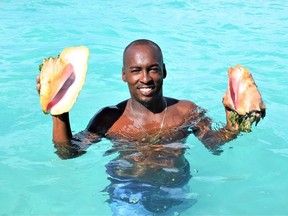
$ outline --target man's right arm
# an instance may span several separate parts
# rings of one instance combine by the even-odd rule
[[[69,114],[68,112],[57,116],[52,116],[53,126],[53,142],[56,143],[63,143],[68,142],[71,140],[72,136],[72,134],[70,126]]]
[[[57,116],[52,116],[53,124],[53,142],[56,149],[56,153],[60,158],[65,159],[69,159],[77,157],[85,153],[87,148],[91,145],[100,141],[104,134],[100,131],[89,130],[89,126],[86,129],[74,134],[72,134],[70,126],[69,113],[64,113]],[[90,121],[97,121],[95,120],[101,117],[101,113],[97,113]]]
[[[85,130],[79,132],[73,135],[71,131],[69,117],[69,113],[65,113],[61,115],[57,116],[52,116],[53,122],[53,139],[54,145],[57,150],[56,152],[60,158],[65,159],[74,158],[79,156],[85,153],[87,148],[91,145],[100,141],[103,136],[104,138],[107,132],[110,128],[120,117],[123,113],[127,102],[125,101],[116,106],[112,106],[106,107],[97,112],[94,116],[90,121]]]
[[[101,136],[95,133],[90,132],[86,130],[80,132],[74,135],[72,133],[70,123],[69,112],[58,115],[51,115],[53,124],[53,128],[52,132],[53,142],[56,149],[56,152],[59,157],[63,159],[67,159],[77,157],[85,153],[85,150],[92,144],[101,140]],[[41,90],[40,79],[39,74],[36,78],[36,89],[39,95]]]

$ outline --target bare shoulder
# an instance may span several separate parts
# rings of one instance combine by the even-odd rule
[[[90,121],[86,129],[91,132],[92,132],[96,133],[100,135],[104,135],[109,128],[118,120],[125,110],[127,102],[127,100],[126,100],[114,106],[108,106],[103,108],[96,113]]]
[[[191,125],[191,123],[199,120],[199,117],[201,117],[203,113],[200,112],[201,108],[194,103],[194,102],[187,100],[179,100],[171,98],[166,98],[167,103],[168,107],[168,112],[167,116],[169,116],[167,123],[171,126],[175,128],[181,127],[185,125]]]
[[[198,107],[194,102],[187,100],[179,100],[179,106],[183,108],[184,109],[189,109],[189,110],[198,108]]]
[[[185,113],[198,110],[200,108],[194,102],[187,100],[178,100],[173,98],[169,98],[167,97],[166,99],[168,107],[171,106],[171,108],[172,108],[184,114]]]

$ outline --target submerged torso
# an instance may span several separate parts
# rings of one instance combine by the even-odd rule
[[[125,113],[129,111],[125,110],[123,114],[113,125],[106,134],[106,137],[111,140],[113,144],[113,148],[107,152],[107,154],[117,152],[118,156],[107,164],[107,170],[111,177],[112,178],[123,181],[128,181],[132,180],[156,185],[174,186],[182,184],[188,181],[190,177],[190,173],[189,164],[184,155],[187,147],[185,144],[185,140],[190,133],[191,122],[197,119],[197,114],[194,110],[184,116],[178,108],[168,107],[172,110],[167,113],[167,118],[162,129],[152,124],[153,123],[141,126]],[[150,126],[151,130],[147,130]]]

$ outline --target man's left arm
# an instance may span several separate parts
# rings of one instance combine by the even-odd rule
[[[220,146],[236,138],[240,132],[240,131],[237,124],[231,122],[229,118],[230,112],[232,112],[227,109],[225,109],[226,115],[226,125],[222,127],[216,126],[218,127],[213,128],[213,123],[212,119],[206,116],[204,112],[200,114],[199,119],[199,120],[193,127],[193,132],[196,137],[205,145],[205,147],[211,150],[217,149]]]

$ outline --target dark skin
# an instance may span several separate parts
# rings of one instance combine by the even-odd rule
[[[239,133],[237,125],[233,126],[228,118],[230,110],[226,110],[226,126],[217,130],[211,129],[212,120],[205,116],[205,112],[193,102],[186,100],[179,100],[172,98],[164,97],[162,89],[163,81],[167,74],[161,51],[153,42],[144,40],[135,42],[125,49],[123,57],[122,79],[128,86],[131,98],[120,103],[115,106],[106,107],[99,111],[90,121],[86,129],[72,136],[68,113],[64,113],[58,116],[52,116],[53,122],[53,141],[57,149],[59,156],[65,158],[71,158],[81,155],[89,145],[98,142],[103,138],[109,138],[118,149],[124,143],[129,143],[134,146],[132,152],[121,151],[117,159],[124,158],[135,164],[135,170],[130,171],[129,176],[140,177],[140,175],[142,179],[149,178],[147,170],[156,169],[157,172],[157,167],[176,167],[180,169],[185,166],[184,150],[180,149],[168,150],[161,144],[184,142],[188,135],[192,133],[209,149],[214,149],[235,138]],[[40,91],[39,76],[37,79],[37,90]],[[117,175],[125,176],[129,174],[119,172]],[[166,155],[160,159],[160,155]],[[142,170],[140,173],[136,168]]]

